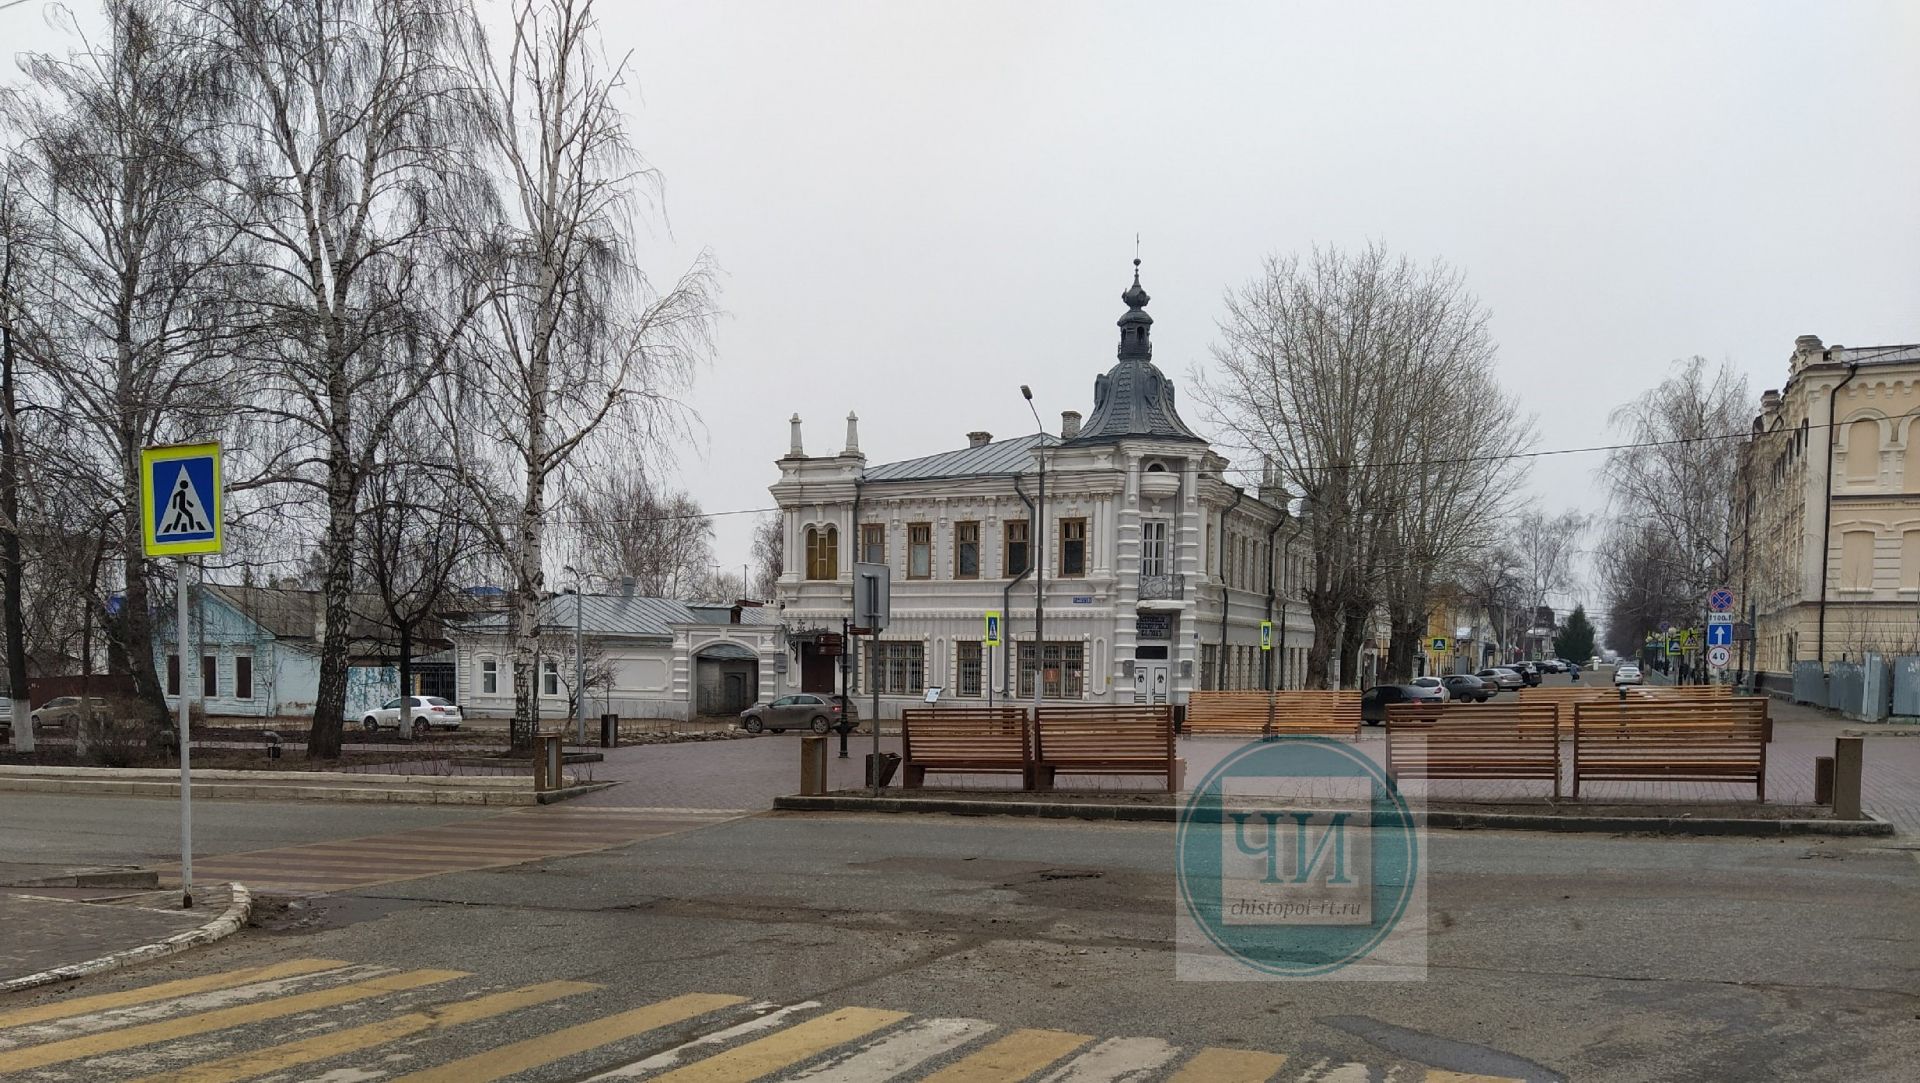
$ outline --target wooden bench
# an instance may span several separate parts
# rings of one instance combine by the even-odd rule
[[[1294,690],[1290,691],[1197,691],[1190,694],[1184,731],[1189,734],[1249,736],[1306,734],[1359,738],[1362,725],[1360,692],[1349,690]]]
[[[1769,697],[1718,696],[1683,699],[1656,697],[1629,697],[1624,701],[1612,700],[1610,717],[1620,720],[1636,720],[1674,725],[1695,725],[1722,728],[1738,722],[1756,723],[1760,726],[1765,740],[1771,744],[1773,727]],[[1594,704],[1592,717],[1598,719],[1604,713],[1598,709],[1610,704]],[[1563,718],[1571,723],[1571,715],[1563,713]]]
[[[1503,704],[1393,704],[1387,710],[1387,772],[1389,785],[1397,786],[1399,778],[1452,779],[1549,779],[1555,800],[1561,796],[1559,722],[1560,708],[1552,703],[1519,703]]]
[[[1578,704],[1573,710],[1573,796],[1578,799],[1583,781],[1682,781],[1754,783],[1758,802],[1765,799],[1766,736],[1764,716],[1756,716],[1750,708],[1711,712],[1694,705],[1666,705],[1655,703]]]
[[[1163,775],[1168,793],[1178,789],[1172,710],[1168,705],[1136,705],[1041,706],[1037,715],[1034,754],[1034,784],[1039,790],[1051,789],[1058,773]]]
[[[902,787],[921,788],[928,772],[1014,773],[1030,780],[1032,760],[1028,737],[1027,710],[1023,707],[966,708],[931,707],[906,709],[902,715]]]

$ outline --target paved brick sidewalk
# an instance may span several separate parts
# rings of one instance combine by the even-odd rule
[[[64,890],[16,887],[0,893],[0,927],[7,931],[0,939],[0,983],[49,970],[82,963],[157,942],[200,927],[220,917],[233,900],[225,884],[198,887],[194,910],[180,910],[176,892],[150,892],[112,901],[88,901]]]

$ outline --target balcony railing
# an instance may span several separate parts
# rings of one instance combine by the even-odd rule
[[[1175,600],[1183,598],[1185,587],[1185,576],[1181,574],[1147,575],[1140,575],[1138,596],[1139,600]]]

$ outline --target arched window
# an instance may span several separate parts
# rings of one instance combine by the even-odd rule
[[[1147,467],[1147,472],[1166,472],[1166,468],[1163,463],[1157,461],[1149,463]]]
[[[1853,421],[1847,428],[1847,476],[1853,480],[1870,480],[1877,476],[1879,467],[1880,429],[1878,421],[1870,418]]]
[[[829,525],[823,528],[809,527],[806,533],[806,577],[811,580],[837,580],[837,527]]]
[[[1920,416],[1916,416],[1908,420],[1906,435],[1906,445],[1904,457],[1904,469],[1902,489],[1909,493],[1920,492]]]

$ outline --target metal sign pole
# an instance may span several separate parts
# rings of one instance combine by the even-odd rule
[[[188,581],[189,558],[182,556],[176,558],[177,576],[178,661],[176,668],[179,678],[178,693],[178,729],[180,776],[182,907],[191,909],[193,904],[190,732],[190,712],[187,671],[189,626]]]

